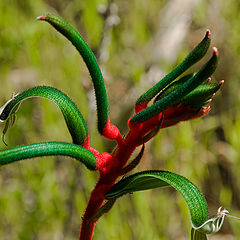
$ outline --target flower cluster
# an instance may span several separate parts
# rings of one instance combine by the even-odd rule
[[[129,176],[115,183],[119,178],[134,169],[141,161],[144,151],[144,144],[154,137],[160,129],[172,126],[180,122],[204,116],[211,110],[209,104],[213,96],[224,82],[212,83],[210,78],[217,66],[218,54],[217,48],[213,48],[213,53],[210,59],[202,66],[198,72],[182,76],[190,67],[204,57],[210,45],[211,36],[208,30],[203,39],[181,63],[154,86],[145,93],[140,96],[136,102],[134,115],[128,119],[129,131],[124,138],[117,127],[111,123],[107,96],[103,77],[94,55],[80,35],[75,29],[60,17],[49,14],[38,17],[37,19],[48,22],[74,45],[86,64],[93,82],[96,98],[98,121],[98,131],[103,137],[116,142],[116,146],[111,153],[105,152],[101,153],[91,146],[86,125],[81,113],[69,97],[55,88],[44,86],[35,87],[13,96],[0,110],[0,121],[6,121],[5,134],[7,130],[14,122],[16,112],[22,101],[30,97],[42,97],[51,100],[60,108],[72,139],[72,143],[54,142],[37,143],[0,151],[0,165],[6,164],[25,159],[42,156],[57,155],[71,156],[81,162],[89,169],[99,171],[99,179],[91,194],[86,210],[83,216],[79,239],[86,240],[92,239],[94,227],[98,219],[112,207],[117,198],[127,193],[166,186],[172,186],[184,196],[189,208],[193,229],[209,233],[212,228],[214,232],[220,229],[226,212],[221,212],[221,216],[213,220],[208,220],[208,209],[205,199],[197,187],[185,178],[177,174],[160,170],[144,171]],[[142,146],[141,150],[135,159],[130,160],[132,154],[138,146]]]

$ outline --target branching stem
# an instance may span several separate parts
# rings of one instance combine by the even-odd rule
[[[147,133],[152,131],[156,125],[156,123],[160,123],[162,119],[160,113],[159,116],[155,117],[144,123],[133,125],[131,125],[128,133],[122,143],[117,145],[116,149],[111,153],[113,154],[103,153],[97,154],[96,156],[99,173],[99,178],[97,183],[94,189],[91,194],[88,204],[83,217],[79,240],[91,240],[93,235],[93,231],[97,220],[92,218],[98,211],[102,206],[105,200],[105,195],[112,187],[116,181],[122,174],[123,170],[128,166],[128,161],[135,150],[138,146],[143,144],[144,137]],[[136,167],[140,161],[134,166]],[[105,161],[101,160],[105,159]]]

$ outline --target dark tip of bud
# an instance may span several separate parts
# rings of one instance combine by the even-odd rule
[[[222,81],[219,81],[219,85],[222,85],[224,82],[224,80],[220,80]]]
[[[45,20],[46,16],[44,15],[37,17],[36,20]]]
[[[215,47],[213,47],[213,54],[217,56],[218,56],[219,53],[217,48]]]
[[[211,34],[209,29],[207,29],[206,32],[206,37],[211,38]]]

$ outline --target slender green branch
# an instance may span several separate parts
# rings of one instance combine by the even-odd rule
[[[44,143],[40,143],[22,146],[10,149],[0,151],[0,165],[4,165],[12,163],[16,161],[32,158],[37,157],[47,156],[58,155],[68,156],[76,159],[84,164],[87,168],[91,170],[95,170],[96,168],[96,159],[93,153],[86,149],[78,145],[69,143],[59,142],[48,142]]]

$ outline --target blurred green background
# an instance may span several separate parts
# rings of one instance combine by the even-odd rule
[[[73,47],[49,25],[35,20],[37,16],[48,12],[60,15],[77,28],[94,52],[97,57],[104,75],[110,104],[111,117],[114,123],[119,126],[123,134],[127,132],[127,120],[132,113],[134,103],[139,95],[148,89],[184,58],[187,54],[203,37],[208,27],[212,33],[212,46],[217,46],[220,53],[219,67],[213,77],[214,81],[225,80],[224,88],[214,97],[211,112],[207,117],[178,125],[161,131],[147,146],[142,164],[136,170],[155,169],[163,169],[176,172],[187,177],[201,189],[209,204],[210,214],[215,214],[219,206],[224,206],[232,215],[240,216],[240,93],[240,70],[239,66],[240,44],[240,2],[233,0],[147,0],[23,0],[0,0],[0,105],[4,104],[10,97],[12,92],[16,93],[36,85],[48,85],[56,87],[69,95],[81,110],[87,122],[92,145],[100,151],[111,151],[113,144],[101,138],[96,129],[96,118],[94,92],[86,67]],[[52,158],[48,157],[20,162],[0,168],[0,239],[41,239],[68,240],[77,239],[82,215],[90,193],[97,179],[97,173],[90,172],[80,164],[68,158],[58,157]],[[95,229],[95,239],[142,240],[188,239],[190,232],[190,222],[187,207],[182,197],[174,189],[162,189],[138,193],[120,198],[109,214],[101,218]],[[23,103],[17,114],[17,120],[14,126],[6,135],[7,147],[1,142],[1,149],[43,141],[71,141],[59,109],[50,101],[39,99],[29,99]],[[228,218],[220,232],[209,239],[240,239],[240,221]],[[193,67],[192,71],[198,69],[202,62]]]

